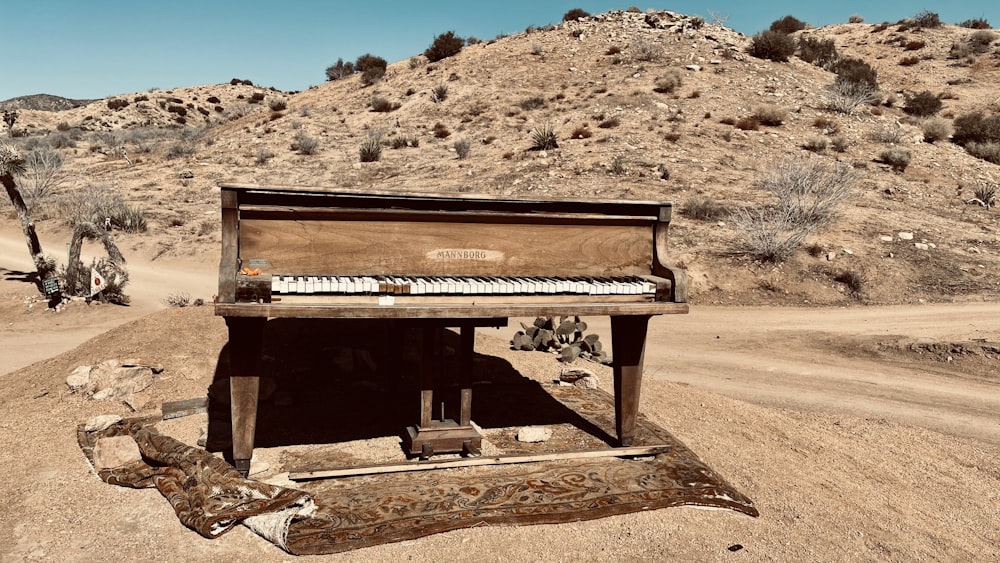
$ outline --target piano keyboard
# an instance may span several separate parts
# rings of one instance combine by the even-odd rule
[[[387,295],[655,295],[656,284],[639,276],[612,277],[483,277],[331,276],[272,275],[272,294]]]

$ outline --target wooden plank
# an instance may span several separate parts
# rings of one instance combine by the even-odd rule
[[[687,314],[689,309],[687,303],[653,302],[618,302],[599,302],[535,303],[478,303],[470,304],[384,305],[331,304],[323,305],[270,303],[266,304],[217,304],[215,314],[236,317],[292,318],[338,318],[397,319],[418,318],[441,319],[471,319],[500,317],[571,316],[609,316]]]
[[[167,420],[207,412],[208,402],[208,397],[201,397],[199,398],[167,402],[162,403],[161,410],[163,420]]]
[[[239,221],[237,195],[235,191],[223,189],[220,194],[221,200],[221,210],[222,250],[220,259],[219,284],[217,302],[224,303],[231,303],[235,301],[235,280],[236,274],[239,269],[238,261],[239,255]]]
[[[266,273],[292,272],[305,275],[326,275],[334,272],[426,276],[442,275],[461,276],[559,276],[568,273],[584,276],[649,274],[653,254],[650,227],[632,226],[442,223],[342,221],[290,221],[242,220],[239,227],[239,257],[244,261],[267,260]]]
[[[241,207],[240,214],[243,220],[299,221],[396,221],[450,223],[454,222],[511,224],[516,223],[547,224],[587,224],[648,226],[657,220],[655,215],[617,215],[613,214],[542,212],[530,213],[456,210],[452,211],[323,207],[281,207],[257,205]]]
[[[468,458],[440,461],[426,461],[398,464],[379,464],[367,466],[338,469],[310,471],[294,471],[289,473],[289,479],[296,481],[329,478],[442,469],[462,467],[504,465],[550,461],[610,457],[635,457],[656,455],[670,452],[672,446],[666,445],[648,446],[537,454]]]

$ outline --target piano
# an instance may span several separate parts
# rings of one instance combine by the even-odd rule
[[[610,316],[618,446],[631,446],[635,431],[648,320],[653,315],[687,313],[685,272],[667,262],[667,240],[673,205],[656,201],[594,200],[579,201],[501,198],[472,194],[379,193],[311,188],[222,184],[221,188],[222,246],[215,314],[225,317],[229,335],[232,451],[233,466],[246,476],[253,450],[265,322],[274,318],[390,319],[426,329],[459,328],[460,406],[458,419],[434,419],[433,374],[426,360],[420,369],[419,419],[403,433],[406,452],[423,457],[446,452],[476,453],[482,441],[472,424],[471,378],[475,328],[506,325],[509,318],[548,316]],[[429,360],[432,330],[424,330],[424,359]]]

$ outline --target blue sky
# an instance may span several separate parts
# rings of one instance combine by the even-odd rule
[[[929,3],[893,0],[822,2],[716,0],[637,3],[597,0],[382,0],[377,2],[302,0],[201,0],[6,0],[1,11],[0,50],[4,55],[0,85],[0,100],[43,92],[70,98],[100,98],[146,90],[227,82],[235,77],[284,90],[301,90],[325,81],[325,68],[340,58],[351,61],[368,52],[394,62],[419,54],[442,32],[453,31],[462,38],[472,35],[484,40],[559,21],[565,12],[576,7],[595,14],[630,7],[664,9],[708,18],[710,12],[727,18],[726,25],[749,36],[766,28],[775,20],[789,14],[814,26],[846,22],[850,15],[859,14],[869,23],[894,22],[926,10],[938,13],[943,22],[952,23],[980,17],[1000,28],[1000,4],[995,0],[976,0]]]

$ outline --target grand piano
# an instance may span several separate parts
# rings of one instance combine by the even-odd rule
[[[420,370],[419,419],[403,433],[406,452],[423,457],[442,452],[476,453],[482,440],[472,424],[471,374],[475,327],[506,325],[508,318],[547,316],[610,316],[618,446],[631,446],[635,431],[648,320],[653,315],[687,313],[685,273],[667,262],[667,244],[672,205],[666,202],[589,200],[581,201],[498,198],[468,194],[380,193],[308,188],[225,184],[221,187],[222,249],[215,313],[224,317],[229,331],[232,456],[234,466],[246,476],[253,451],[265,323],[272,318],[385,319],[425,329],[425,356],[434,328],[459,328],[460,406],[456,419],[433,418],[433,373],[425,361]]]

